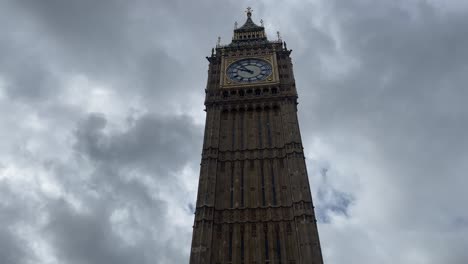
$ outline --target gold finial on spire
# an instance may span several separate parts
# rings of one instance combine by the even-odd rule
[[[238,22],[236,20],[234,24],[234,29],[237,29],[238,25]]]
[[[246,12],[248,17],[251,17],[252,13],[252,11],[253,11],[251,7],[247,7],[247,10],[244,12]]]
[[[262,18],[260,21],[262,28],[264,26],[264,22]]]
[[[218,36],[217,45],[217,47],[220,47],[221,43],[221,38],[222,37]]]
[[[278,30],[277,33],[278,41],[282,40],[281,39],[280,33]]]

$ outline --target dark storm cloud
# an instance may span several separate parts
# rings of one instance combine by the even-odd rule
[[[131,247],[124,247],[120,245],[121,241],[114,233],[111,228],[111,223],[109,222],[110,214],[108,211],[109,206],[102,208],[97,208],[89,214],[79,214],[75,212],[64,202],[58,201],[50,204],[52,216],[46,230],[52,237],[51,239],[61,259],[65,259],[71,263],[127,263],[131,262],[146,263],[143,255],[139,254],[137,250]]]
[[[102,115],[96,114],[90,114],[81,124],[76,133],[77,141],[75,147],[80,153],[84,153],[93,162],[108,164],[110,166],[121,166],[147,169],[149,171],[155,171],[164,174],[179,169],[183,165],[187,163],[201,147],[201,129],[192,123],[192,119],[186,116],[176,117],[164,117],[153,115],[146,115],[134,120],[129,121],[130,128],[122,134],[106,135],[103,132],[106,126],[106,119]]]
[[[464,102],[468,96],[467,43],[468,10],[456,1],[437,3],[429,1],[364,1],[360,0],[291,2],[187,1],[20,1],[6,0],[0,7],[0,127],[0,217],[0,259],[12,263],[187,263],[202,139],[202,106],[207,66],[205,58],[221,34],[223,43],[229,42],[234,21],[244,22],[243,8],[254,4],[254,20],[265,19],[270,39],[275,39],[274,32],[279,29],[292,52],[300,103],[299,114],[319,224],[320,235],[326,263],[465,263],[468,232],[466,205],[467,137],[468,112]]]
[[[32,60],[20,65],[14,65],[18,68],[12,70],[8,80],[10,82],[7,86],[7,94],[14,98],[20,98],[28,100],[43,100],[48,98],[54,91],[58,84],[52,73],[45,69],[42,65],[38,65],[36,61]]]
[[[0,37],[0,77],[5,83],[5,93],[9,96],[16,99],[20,98],[29,102],[39,100],[47,100],[52,93],[56,91],[58,79],[53,70],[49,66],[48,62],[43,60],[40,52],[46,53],[49,51],[38,51],[42,45],[46,45],[47,41],[43,39],[33,31],[31,34],[23,32],[24,27],[32,26],[26,18],[24,21],[22,16],[11,16],[11,9],[8,0],[0,11],[0,29],[2,33]]]
[[[5,264],[24,263],[29,260],[34,260],[33,256],[24,247],[24,242],[15,232],[13,224],[22,220],[23,219],[31,216],[27,214],[25,208],[21,207],[25,204],[19,202],[11,204],[8,198],[15,196],[11,189],[0,181],[0,197],[2,201],[0,204],[0,222],[3,226],[0,230],[0,257]]]
[[[418,233],[410,239],[414,245],[403,250],[399,262],[406,262],[411,259],[425,263],[435,263],[441,261],[460,263],[468,258],[459,248],[439,248],[436,243],[426,243],[427,236],[458,245],[466,245],[468,241],[457,233],[468,231],[463,228],[448,234],[440,229],[450,226],[454,218],[468,218],[460,209],[466,201],[464,187],[468,184],[463,176],[467,168],[467,136],[468,112],[463,99],[468,97],[468,91],[465,87],[468,80],[468,59],[467,10],[451,13],[443,13],[427,2],[348,1],[344,2],[333,1],[324,4],[327,14],[316,31],[322,31],[328,27],[333,27],[335,31],[325,32],[326,36],[311,34],[305,42],[317,43],[311,51],[296,50],[296,74],[301,95],[300,110],[302,125],[309,134],[304,138],[310,147],[317,146],[317,140],[336,151],[332,154],[320,153],[316,150],[306,149],[328,160],[333,168],[340,162],[339,174],[332,176],[343,181],[330,183],[357,197],[348,210],[350,218],[366,222],[366,226],[351,237],[362,237],[362,252],[376,242],[387,249],[399,247],[397,243],[412,232]],[[333,262],[341,263],[348,259],[349,251],[336,252],[335,248],[328,259]],[[386,259],[378,254],[363,254],[361,261]],[[380,236],[388,238],[388,242],[377,242],[378,238],[365,238],[377,230]],[[314,176],[315,182],[324,184],[320,178]],[[345,237],[347,232],[335,233]],[[317,187],[320,197],[320,191],[325,185]],[[351,183],[346,188],[342,185],[347,182]],[[356,261],[361,258],[356,253]],[[374,224],[376,229],[368,228]],[[332,249],[337,245],[329,244]],[[353,227],[350,223],[350,233]]]
[[[27,1],[23,2],[9,1],[3,4],[1,21],[3,30],[0,55],[0,82],[6,109],[10,108],[18,117],[15,124],[16,134],[4,131],[5,141],[23,138],[12,146],[4,142],[16,155],[4,160],[1,172],[7,177],[0,185],[13,191],[3,193],[1,224],[9,229],[2,230],[0,259],[13,263],[55,261],[65,263],[186,263],[188,247],[180,247],[181,243],[189,245],[192,212],[186,210],[185,205],[196,198],[181,179],[187,166],[197,170],[201,145],[201,126],[194,124],[191,117],[185,115],[149,114],[127,116],[122,129],[115,130],[116,121],[105,114],[87,114],[86,100],[80,107],[68,105],[90,91],[87,86],[75,91],[68,87],[70,78],[77,74],[97,83],[111,86],[123,99],[141,98],[144,105],[137,105],[137,109],[167,109],[171,112],[173,98],[178,98],[181,104],[189,105],[188,96],[184,96],[179,90],[203,95],[204,82],[193,88],[193,77],[206,79],[195,71],[206,73],[205,53],[195,64],[170,55],[181,53],[177,48],[170,51],[171,38],[188,36],[182,32],[189,29],[181,27],[179,32],[174,31],[180,22],[171,13],[172,4],[166,7],[156,2],[152,5],[102,2]],[[29,188],[31,195],[24,198],[30,205],[26,211],[22,200],[14,199]],[[200,40],[182,39],[180,48],[185,48],[185,43],[196,43]],[[20,207],[28,213],[14,216]],[[25,188],[21,184],[39,183]],[[92,102],[95,94],[87,94]],[[11,122],[8,116],[1,123]],[[9,174],[19,174],[14,178],[9,178]],[[183,226],[177,223],[185,218]],[[35,124],[38,118],[42,124]],[[194,55],[181,55],[188,58]]]
[[[78,66],[85,67],[91,72],[98,74],[106,73],[111,67],[118,67],[122,64],[126,54],[122,51],[129,47],[130,41],[126,32],[128,28],[129,12],[132,6],[125,1],[113,1],[111,5],[106,1],[74,1],[68,2],[53,0],[47,0],[45,1],[15,1],[14,5],[23,17],[29,20],[36,25],[33,29],[38,30],[52,40],[55,49],[58,49],[62,56],[66,59],[72,60],[73,64],[65,65],[69,67],[74,67]]]
[[[464,48],[468,43],[468,35],[463,33],[468,24],[465,14],[438,15],[435,9],[422,1],[414,13],[389,3],[380,7],[365,1],[354,4],[348,1],[346,5],[335,4],[337,20],[341,28],[340,40],[343,51],[357,64],[339,78],[308,80],[318,85],[313,97],[319,98],[304,115],[316,120],[324,132],[346,129],[348,133],[371,140],[377,146],[379,155],[385,155],[385,162],[398,162],[395,164],[384,164],[390,167],[397,165],[398,174],[410,176],[414,181],[419,176],[421,181],[430,177],[432,181],[441,182],[436,178],[445,172],[451,171],[453,166],[463,166],[462,162],[453,162],[466,153],[467,142],[465,132],[468,116],[462,98],[468,98],[468,91],[464,87],[468,80],[468,69],[465,64],[468,59],[468,51]],[[359,11],[370,8],[375,11],[365,15]],[[304,93],[309,97],[313,93]]]
[[[0,255],[2,258],[2,262],[6,264],[23,263],[23,261],[27,260],[27,251],[23,249],[22,245],[22,241],[21,241],[13,234],[7,229],[2,229],[0,232]]]
[[[187,104],[186,95],[199,96],[199,89],[203,89],[206,71],[206,61],[200,60],[200,56],[208,55],[210,48],[215,45],[217,34],[231,30],[233,21],[226,24],[212,22],[222,20],[229,8],[234,6],[234,2],[227,3],[204,1],[191,2],[181,1],[137,1],[132,3],[125,1],[73,1],[69,3],[55,0],[45,1],[9,1],[10,12],[17,12],[19,19],[28,23],[19,23],[19,28],[42,40],[46,36],[48,47],[44,47],[51,56],[37,55],[39,62],[43,61],[42,68],[51,63],[63,74],[81,73],[100,82],[109,83],[123,95],[130,96],[140,95],[147,105],[160,110],[169,102],[178,101],[182,104]],[[31,47],[19,47],[29,52]],[[198,83],[197,89],[193,89],[193,83]],[[221,12],[209,12],[215,8]],[[209,17],[202,13],[210,13]]]
[[[102,131],[106,128],[106,116],[91,113],[77,128],[75,148],[78,155],[88,160],[92,165],[93,170],[91,178],[85,180],[86,186],[82,189],[73,187],[74,179],[64,184],[72,193],[75,188],[80,198],[87,208],[86,212],[76,212],[66,203],[62,201],[51,203],[48,207],[52,219],[46,229],[52,236],[52,240],[62,258],[74,263],[153,263],[157,258],[163,263],[183,262],[184,255],[178,254],[179,249],[173,246],[180,230],[171,230],[167,228],[171,221],[168,217],[168,203],[164,200],[170,197],[161,197],[161,189],[166,188],[179,188],[178,179],[172,175],[179,172],[188,164],[193,162],[193,153],[200,148],[200,128],[193,124],[189,117],[164,117],[149,115],[130,119],[128,128],[125,132],[106,134]],[[111,220],[120,211],[125,211],[128,216],[125,220],[130,233],[137,233],[134,244],[127,245],[122,238],[118,237],[115,227]],[[91,192],[98,195],[84,195]],[[146,234],[152,234],[149,238]]]
[[[75,133],[74,153],[67,161],[53,160],[41,161],[41,157],[30,157],[29,163],[40,163],[36,170],[43,171],[51,177],[48,182],[42,182],[38,185],[51,184],[58,186],[66,194],[62,197],[33,190],[30,197],[15,199],[16,193],[12,188],[23,188],[14,184],[14,180],[2,182],[2,197],[0,223],[7,228],[2,230],[0,242],[4,246],[0,252],[0,257],[10,263],[21,263],[38,258],[32,251],[33,245],[23,242],[24,237],[18,236],[22,229],[33,228],[53,250],[54,257],[58,262],[73,263],[179,263],[186,261],[186,255],[180,253],[179,243],[186,240],[179,236],[189,237],[186,230],[174,228],[171,224],[175,220],[168,218],[171,214],[169,207],[173,202],[182,199],[175,196],[167,198],[166,190],[177,190],[181,196],[186,192],[178,176],[185,166],[196,163],[193,153],[201,147],[200,127],[194,125],[189,117],[182,116],[166,117],[150,115],[129,118],[126,129],[118,132],[104,133],[107,125],[106,115],[101,114],[90,114],[78,123]],[[180,204],[182,216],[191,219],[191,212],[185,211],[184,204]],[[43,223],[37,219],[47,219]]]

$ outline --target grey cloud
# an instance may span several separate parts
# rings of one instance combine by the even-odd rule
[[[175,190],[182,196],[187,191],[176,175],[180,173],[184,167],[198,159],[199,155],[194,152],[193,148],[200,148],[200,129],[189,117],[145,115],[128,119],[127,128],[123,131],[105,130],[109,124],[106,116],[102,114],[91,114],[78,122],[75,132],[74,150],[66,160],[56,159],[45,159],[26,153],[30,166],[41,165],[34,170],[50,175],[46,181],[33,175],[21,175],[37,182],[52,184],[64,191],[63,195],[51,194],[32,186],[32,196],[21,199],[16,198],[22,186],[13,186],[7,182],[1,183],[0,223],[7,228],[2,231],[0,242],[4,246],[0,252],[1,258],[14,263],[40,262],[44,260],[20,237],[9,228],[19,223],[27,228],[31,228],[40,235],[52,250],[52,258],[63,263],[184,263],[188,257],[186,251],[180,249],[180,242],[188,243],[189,230],[172,226],[173,219],[169,219],[170,209],[180,207],[181,216],[191,220],[193,214],[185,209],[185,203],[178,203],[181,198],[176,195],[167,198],[164,189]]]
[[[327,180],[328,174],[327,176],[328,169],[324,167],[321,171],[322,180],[319,185],[315,199],[316,208],[317,220],[322,223],[330,223],[331,221],[330,214],[336,214],[348,217],[349,211],[348,213],[349,208],[353,202],[354,198],[351,194],[338,190]]]
[[[102,1],[98,2],[94,1],[77,1],[67,2],[52,0],[38,2],[36,1],[27,1],[15,2],[16,9],[30,20],[37,25],[36,29],[47,35],[56,44],[53,48],[62,50],[61,55],[75,62],[82,62],[89,67],[91,71],[104,71],[113,65],[116,66],[123,63],[122,58],[126,55],[122,51],[130,44],[126,34],[126,27],[129,17],[129,11],[132,6],[124,1]]]
[[[11,197],[14,194],[9,185],[4,182],[0,181],[0,196],[1,200],[0,205],[0,222],[2,226],[0,230],[0,258],[4,264],[24,263],[35,260],[34,256],[30,253],[25,245],[25,242],[16,234],[15,225],[23,219],[31,216],[26,212],[28,208],[25,208],[23,203],[19,202],[15,203]]]
[[[123,132],[103,133],[108,121],[103,114],[92,114],[79,123],[76,133],[75,152],[89,161],[93,172],[81,179],[85,185],[81,187],[75,187],[76,179],[64,179],[63,183],[70,193],[75,193],[89,209],[88,213],[74,212],[67,203],[57,202],[49,205],[50,212],[55,219],[51,221],[46,233],[52,234],[53,242],[62,258],[75,263],[126,263],[130,262],[143,263],[173,263],[182,261],[188,256],[178,253],[178,236],[172,236],[185,230],[172,230],[167,227],[171,220],[167,218],[168,206],[173,206],[175,197],[161,197],[161,192],[164,188],[177,190],[181,193],[185,191],[183,186],[178,182],[179,178],[169,176],[179,172],[188,164],[194,161],[197,156],[193,148],[199,149],[201,139],[198,127],[187,117],[165,117],[150,115],[130,119],[127,130]],[[139,234],[136,245],[129,246],[116,237],[115,225],[110,220],[118,210],[125,210],[129,214],[126,224],[131,231]],[[64,170],[60,166],[56,166],[56,174]],[[182,210],[190,220],[192,213]],[[98,198],[94,197],[93,193],[98,194]]]
[[[463,188],[467,183],[461,176],[466,169],[466,152],[468,140],[464,132],[468,123],[468,113],[462,98],[468,98],[466,87],[468,72],[466,65],[468,53],[465,48],[468,37],[464,32],[468,22],[465,10],[455,13],[442,13],[426,2],[420,2],[412,8],[408,8],[403,1],[389,2],[348,1],[344,3],[336,1],[325,4],[324,10],[334,18],[326,17],[318,31],[325,32],[324,28],[333,25],[336,33],[327,35],[333,42],[332,48],[319,45],[310,52],[297,51],[307,56],[294,58],[296,63],[296,76],[301,95],[300,118],[308,134],[304,140],[311,146],[314,139],[324,142],[338,152],[328,157],[330,163],[348,170],[340,169],[341,179],[349,182],[356,181],[358,188],[349,185],[345,190],[357,198],[349,207],[350,219],[366,220],[366,226],[358,231],[363,246],[378,242],[388,249],[399,248],[398,241],[411,232],[418,233],[409,240],[416,246],[407,248],[399,262],[409,261],[411,254],[416,254],[427,263],[435,263],[443,259],[455,263],[468,258],[466,254],[454,249],[457,253],[448,257],[452,249],[438,247],[431,243],[425,243],[425,234],[436,237],[445,233],[440,229],[449,225],[456,217],[467,218],[466,214],[459,210],[466,201]],[[467,240],[458,236],[458,232],[467,232],[464,228],[445,236],[444,241],[466,246]],[[341,263],[350,252],[346,251],[341,254],[334,250],[328,259]],[[375,237],[365,238],[374,231],[393,242],[388,244]],[[345,69],[337,72],[326,72],[340,67]],[[386,259],[376,255],[365,259]],[[306,42],[317,42],[311,35]],[[335,248],[333,244],[325,243],[325,247]],[[316,67],[312,62],[320,63],[321,67]]]
[[[30,34],[24,34],[25,27],[29,24],[28,19],[21,15],[10,17],[12,8],[7,5],[0,10],[0,29],[3,33],[0,37],[0,77],[4,83],[5,87],[5,94],[15,100],[19,99],[24,100],[29,103],[36,101],[45,101],[50,100],[53,94],[57,92],[60,81],[59,77],[44,57],[50,51],[46,50],[41,50],[41,46],[46,44],[47,40],[39,39],[41,36],[35,32],[30,32]]]
[[[0,257],[3,263],[7,264],[22,263],[30,259],[28,257],[28,252],[24,249],[24,245],[23,241],[19,240],[16,235],[11,233],[8,229],[3,228],[0,232]]]
[[[201,147],[201,128],[193,124],[190,118],[185,116],[171,118],[154,115],[146,115],[130,122],[130,128],[126,131],[120,134],[115,134],[108,136],[104,135],[102,131],[106,125],[106,118],[97,114],[92,114],[83,121],[81,125],[76,131],[77,141],[75,145],[76,150],[89,156],[90,160],[97,161],[119,166],[131,166],[139,168],[145,168],[151,171],[156,171],[162,173],[178,169],[195,156],[194,155]]]
[[[35,100],[45,100],[49,98],[53,92],[57,91],[58,81],[48,69],[43,68],[43,66],[37,64],[37,61],[31,60],[18,65],[16,69],[12,69],[11,74],[7,80],[7,86],[6,86],[8,95],[13,98],[20,98],[28,100],[26,101]]]
[[[120,238],[116,237],[109,222],[110,212],[107,211],[111,208],[97,208],[89,214],[81,214],[74,212],[64,201],[58,201],[50,204],[51,218],[46,231],[51,237],[52,242],[60,259],[63,259],[70,263],[126,263],[134,261],[140,263],[146,263],[141,259],[142,255],[136,253],[134,249],[122,247],[123,243]]]
[[[187,263],[192,216],[203,128],[192,120],[190,109],[202,109],[207,63],[204,59],[220,34],[228,43],[234,21],[241,23],[245,16],[242,11],[249,1],[88,1],[7,1],[0,3],[0,100],[1,151],[0,184],[0,225],[10,227],[20,222],[42,236],[45,244],[51,248],[50,257],[62,263]],[[465,100],[467,93],[467,9],[446,12],[438,9],[429,1],[360,1],[348,0],[282,4],[262,1],[253,5],[256,22],[263,17],[270,33],[280,29],[292,52],[300,103],[299,110],[302,131],[317,211],[322,245],[326,263],[465,263],[467,244],[465,178],[468,164],[466,127],[468,116]],[[63,100],[71,78],[81,76],[126,102],[120,114],[129,117],[125,123],[102,104],[103,114],[90,114],[86,106],[69,103],[77,93]],[[45,263],[44,258],[26,245],[19,234],[9,230],[0,231],[0,258],[16,263]],[[45,214],[49,220],[45,224],[35,221]],[[132,108],[147,114],[131,116]],[[326,178],[320,173],[323,168],[329,168]],[[91,102],[94,95],[82,89]]]
[[[63,74],[82,74],[101,82],[111,84],[113,89],[126,96],[140,95],[145,104],[157,110],[161,110],[171,101],[180,101],[181,105],[190,103],[184,95],[199,96],[199,92],[205,86],[207,62],[201,59],[208,54],[211,47],[215,44],[216,36],[211,33],[226,31],[227,24],[211,22],[217,19],[221,21],[227,12],[231,13],[235,4],[234,0],[227,3],[204,1],[189,3],[182,1],[158,1],[154,2],[140,1],[130,3],[123,1],[75,1],[68,3],[52,0],[39,2],[35,1],[11,2],[9,10],[30,23],[20,24],[21,30],[37,36],[47,36],[48,46],[39,48],[39,52],[48,53],[50,57],[39,56],[40,62],[52,64]],[[213,9],[219,9],[220,13],[212,13],[208,16],[202,14]],[[197,89],[193,88],[193,83],[198,83]]]
[[[87,206],[87,212],[78,212],[63,200],[51,201],[48,205],[48,211],[50,219],[47,226],[45,226],[43,232],[54,248],[58,259],[70,263],[171,263],[165,261],[178,258],[169,248],[163,249],[166,241],[164,236],[157,240],[141,235],[150,233],[156,237],[158,232],[163,232],[163,229],[151,227],[151,225],[162,226],[167,225],[163,216],[167,210],[163,208],[147,207],[143,205],[133,209],[130,203],[138,204],[138,201],[125,201],[128,195],[118,193],[120,189],[115,189],[116,193],[106,195]],[[140,226],[131,227],[124,231],[137,233],[136,238],[130,238],[130,244],[119,232],[119,223],[115,223],[111,220],[119,210],[126,210],[130,211],[127,221],[131,224]],[[148,212],[140,213],[136,210],[150,211],[147,219],[146,215]],[[111,200],[121,196],[115,201]],[[123,236],[129,236],[125,232]],[[152,204],[157,204],[154,200]]]

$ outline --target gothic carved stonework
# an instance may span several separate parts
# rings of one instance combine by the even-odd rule
[[[252,18],[252,9],[247,9],[247,22],[235,29],[232,42],[226,45],[218,44],[209,57],[208,81],[205,93],[206,121],[191,250],[190,264],[274,264],[278,263],[295,264],[323,264],[313,204],[304,157],[304,153],[297,116],[297,102],[298,98],[290,56],[291,52],[282,40],[268,41],[263,25],[256,25]]]

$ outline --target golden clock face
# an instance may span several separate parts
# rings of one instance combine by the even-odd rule
[[[270,63],[264,60],[255,58],[247,58],[249,59],[244,59],[236,61],[228,66],[226,73],[229,79],[235,82],[244,83],[249,83],[266,80],[272,73],[272,67]]]

